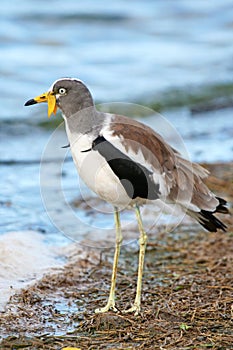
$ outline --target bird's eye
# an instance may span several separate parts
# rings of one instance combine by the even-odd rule
[[[64,95],[66,93],[66,89],[65,88],[61,88],[58,90],[59,94]]]

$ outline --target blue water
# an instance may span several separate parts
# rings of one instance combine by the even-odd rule
[[[123,101],[131,102],[140,97],[155,94],[172,87],[194,86],[199,84],[232,81],[233,66],[232,62],[233,52],[233,0],[214,0],[210,1],[196,0],[156,0],[134,0],[113,2],[88,0],[84,2],[72,0],[41,1],[21,0],[10,1],[2,0],[0,17],[1,63],[0,75],[2,83],[0,87],[1,105],[1,118],[28,118],[32,112],[22,108],[22,103],[26,98],[45,90],[59,77],[70,76],[78,77],[85,81],[91,89],[95,98],[102,102]]]
[[[55,79],[66,76],[75,76],[86,82],[98,102],[112,102],[116,101],[135,102],[142,102],[176,88],[184,90],[217,84],[233,83],[233,1],[173,0],[135,0],[111,2],[107,1],[60,1],[2,0],[0,15],[0,55],[1,59],[0,72],[1,81],[0,88],[0,128],[1,198],[0,202],[1,219],[0,232],[15,230],[32,229],[48,232],[57,232],[57,229],[50,220],[44,209],[40,194],[40,161],[43,150],[48,141],[52,131],[40,128],[37,123],[46,118],[46,106],[23,107],[26,100],[47,90]],[[233,159],[233,141],[232,109],[219,110],[194,117],[187,108],[164,112],[166,117],[181,134],[193,160],[200,161],[228,161]],[[71,161],[67,159],[65,166],[66,175],[63,180],[70,201],[81,195],[77,186],[77,176]],[[57,150],[66,143],[65,135],[61,133],[61,142],[54,146],[54,152],[51,157],[56,159]],[[100,225],[111,223],[109,217],[99,217]],[[156,129],[153,117],[144,119]],[[51,209],[59,215],[63,208],[59,206]],[[85,218],[86,214],[85,210],[80,210],[80,215]],[[54,189],[48,189],[53,197]],[[52,174],[50,180],[55,178],[57,174]]]

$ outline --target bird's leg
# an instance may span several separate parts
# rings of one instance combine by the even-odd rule
[[[139,208],[136,204],[135,209],[140,235],[139,241],[140,247],[139,254],[138,273],[137,286],[136,295],[134,303],[130,309],[124,311],[124,313],[133,312],[137,315],[138,315],[140,311],[141,299],[142,278],[143,272],[144,262],[145,252],[146,250],[147,236],[146,232],[144,230]]]
[[[122,240],[122,236],[121,229],[119,212],[118,212],[117,208],[114,208],[114,214],[116,230],[116,235],[115,250],[113,266],[111,281],[111,286],[108,301],[105,307],[96,309],[94,313],[103,313],[109,311],[110,309],[114,311],[118,311],[116,307],[115,306],[115,292],[116,278],[118,262],[120,251]]]

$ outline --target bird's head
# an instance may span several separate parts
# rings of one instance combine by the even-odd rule
[[[54,82],[48,91],[27,101],[24,106],[27,106],[39,103],[46,102],[48,103],[48,117],[50,117],[52,113],[56,114],[58,106],[61,110],[66,117],[70,117],[72,115],[85,108],[93,106],[93,100],[91,95],[88,89],[82,81],[78,79],[72,78],[62,78]]]

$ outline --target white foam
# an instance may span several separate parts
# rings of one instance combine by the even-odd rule
[[[61,260],[57,259],[58,255],[58,251],[51,246],[45,243],[43,235],[33,231],[22,231],[20,232],[11,232],[0,236],[0,310],[4,310],[4,308],[11,295],[12,295],[19,289],[28,285],[43,275],[43,273],[47,272],[53,268],[62,266]]]

